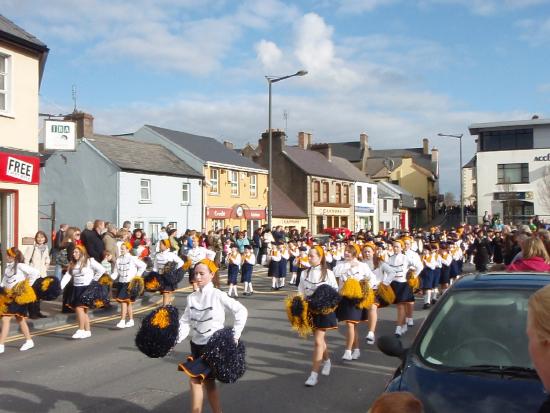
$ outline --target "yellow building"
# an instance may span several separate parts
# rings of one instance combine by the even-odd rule
[[[40,160],[38,150],[38,125],[39,89],[42,75],[48,52],[47,46],[0,14],[0,243],[3,252],[8,247],[21,245],[23,241],[32,242],[38,227],[38,188],[40,172]]]
[[[249,234],[265,223],[268,197],[267,188],[268,182],[268,171],[236,152],[229,142],[222,143],[210,137],[205,137],[149,125],[145,125],[132,135],[134,139],[163,145],[204,176],[203,193],[203,218],[202,223],[198,223],[194,229],[216,230],[229,227],[233,229],[248,230]]]

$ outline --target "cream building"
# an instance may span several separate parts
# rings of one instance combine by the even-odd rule
[[[40,163],[38,141],[39,88],[48,52],[47,46],[35,37],[16,25],[0,14],[0,242],[2,251],[9,247],[31,242],[38,228],[38,188],[40,172]]]

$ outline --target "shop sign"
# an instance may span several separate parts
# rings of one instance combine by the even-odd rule
[[[207,207],[206,210],[206,214],[207,218],[214,219],[223,219],[230,218],[232,213],[232,208],[213,208]]]
[[[17,183],[22,184],[39,184],[40,162],[38,157],[27,156],[9,153],[0,152],[0,181]]]
[[[494,195],[494,200],[506,201],[507,200],[532,200],[533,198],[533,192],[495,192]]]
[[[44,127],[45,131],[44,142],[44,149],[49,150],[76,151],[76,138],[75,123],[71,121],[66,121],[46,120]]]
[[[540,156],[536,156],[534,157],[534,161],[550,161],[550,152],[549,154]]]
[[[266,213],[265,209],[245,209],[244,212],[244,217],[248,220],[262,220],[266,218]]]
[[[317,215],[349,215],[351,209],[347,208],[327,208],[315,207],[313,212]]]
[[[374,208],[372,207],[356,207],[355,210],[358,213],[374,213]]]

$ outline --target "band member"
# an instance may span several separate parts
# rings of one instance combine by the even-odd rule
[[[189,275],[189,282],[193,285],[193,289],[196,290],[196,285],[194,281],[194,268],[198,262],[206,258],[210,260],[215,260],[216,253],[204,247],[200,246],[200,241],[198,237],[194,237],[192,241],[192,248],[188,251],[187,256],[187,260],[190,260]]]
[[[244,284],[244,295],[248,296],[253,294],[252,277],[254,266],[256,262],[256,258],[252,251],[253,250],[252,246],[248,245],[244,247],[245,251],[242,257],[242,280]]]
[[[226,258],[226,262],[228,270],[228,279],[229,289],[228,294],[230,298],[234,290],[234,296],[238,298],[237,285],[238,276],[242,260],[241,254],[239,252],[237,245],[233,243],[230,251]]]
[[[165,276],[166,265],[171,262],[174,262],[176,268],[184,268],[185,262],[175,253],[170,250],[170,239],[165,239],[159,242],[159,253],[156,254],[153,263],[153,271],[158,273],[161,276]],[[162,305],[164,306],[170,304],[173,299],[173,292],[177,287],[177,283],[169,282],[163,282],[163,284],[161,292],[163,300]]]

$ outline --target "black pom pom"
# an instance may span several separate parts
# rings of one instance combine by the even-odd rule
[[[81,302],[89,308],[94,309],[101,308],[107,306],[109,302],[109,290],[107,286],[101,284],[97,281],[92,281],[91,283],[84,292],[81,297]]]
[[[301,296],[294,296],[292,300],[290,309],[292,316],[299,317],[301,317],[304,311],[304,302]]]
[[[164,357],[176,344],[179,332],[179,313],[176,307],[168,305],[155,309],[143,319],[135,339],[135,343],[140,351],[149,357],[154,358]]]
[[[215,332],[211,337],[206,345],[203,357],[211,367],[215,378],[224,383],[233,383],[243,376],[246,370],[245,351],[245,345],[240,339],[238,344],[235,343],[232,328],[225,328]]]
[[[178,283],[181,282],[184,276],[184,272],[182,268],[178,267],[176,263],[172,261],[166,264],[164,268],[163,281],[166,285],[171,286],[175,289]]]
[[[59,279],[53,276],[46,277],[37,279],[33,285],[33,289],[34,289],[37,296],[40,300],[47,301],[52,301],[57,299],[62,292],[61,285]]]
[[[152,271],[147,275],[144,278],[144,283],[145,291],[154,292],[158,291],[162,291],[164,288],[163,276],[162,278],[157,272]]]
[[[314,292],[308,299],[309,308],[311,312],[319,314],[324,313],[328,313],[334,311],[340,301],[341,297],[336,290],[327,284],[323,284],[317,288]]]

